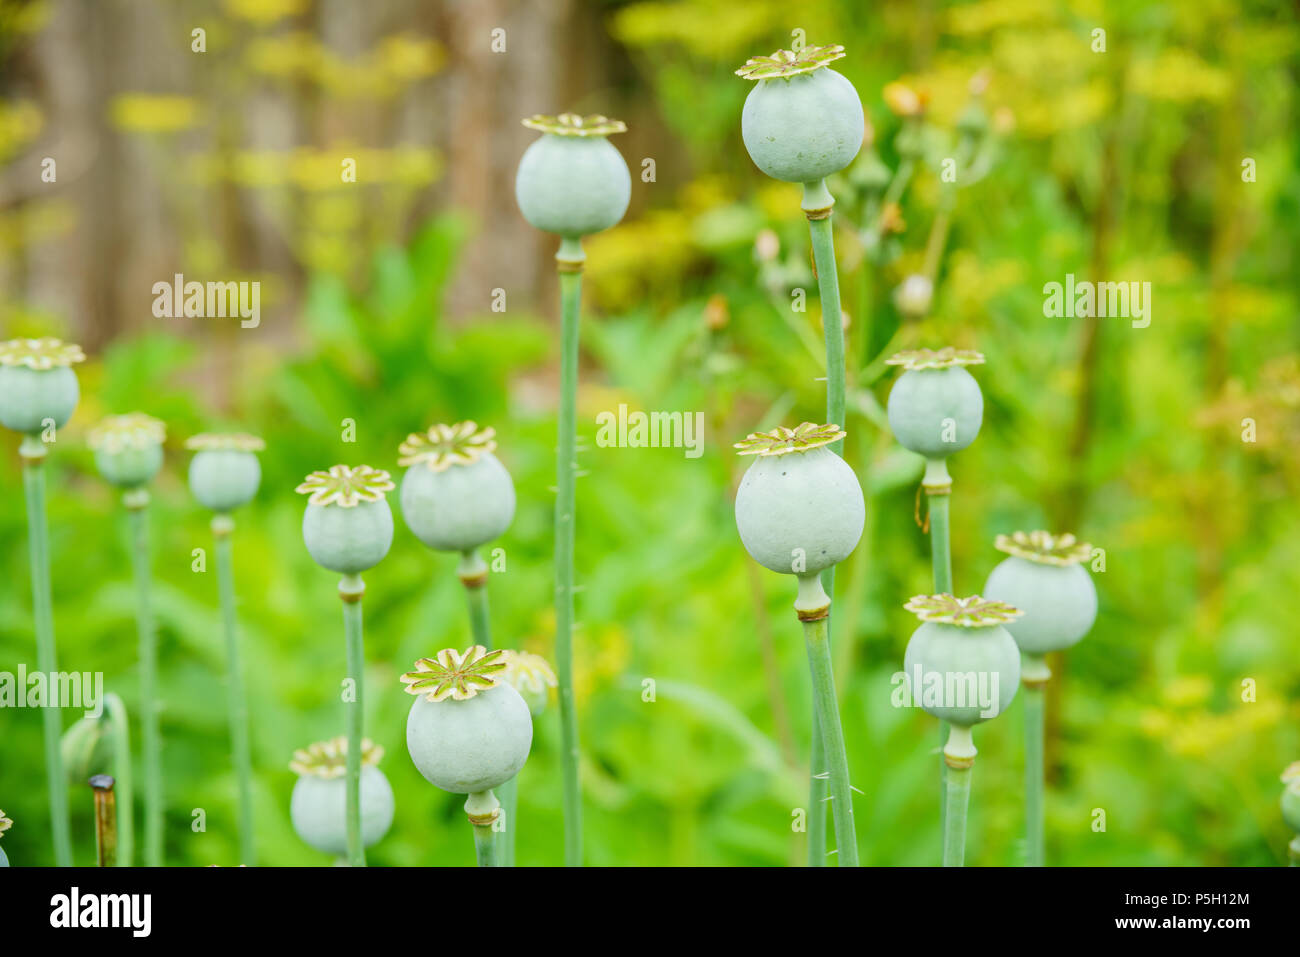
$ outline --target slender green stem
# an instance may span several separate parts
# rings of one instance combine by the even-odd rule
[[[579,739],[573,679],[572,635],[574,618],[574,549],[576,458],[576,409],[578,377],[581,270],[585,257],[579,240],[564,239],[557,255],[561,296],[561,368],[557,444],[557,494],[555,510],[555,562],[556,665],[562,737],[561,754],[563,793],[565,866],[582,866],[582,800],[579,776]]]
[[[493,649],[491,634],[487,588],[487,566],[476,548],[464,553],[458,571],[459,577],[466,590],[472,633],[475,643],[489,650]]]
[[[133,865],[134,845],[134,797],[131,750],[128,715],[121,698],[115,693],[110,692],[105,695],[105,709],[107,713],[112,737],[114,759],[113,764],[117,810],[117,856],[118,866],[128,867]]]
[[[481,867],[496,867],[505,865],[502,855],[503,842],[499,840],[493,825],[498,821],[500,805],[493,791],[471,792],[467,797],[465,809],[470,822],[473,827],[477,864]]]
[[[518,794],[518,775],[507,781],[497,789],[504,820],[504,829],[498,835],[500,847],[500,862],[502,866],[515,866]]]
[[[933,586],[933,594],[953,594],[953,589],[950,538],[950,513],[951,481],[944,459],[932,459],[927,462],[923,486],[926,495],[931,547]],[[940,758],[940,834],[946,833],[948,808],[948,765]],[[941,720],[939,724],[939,741],[941,750],[947,741],[950,731],[948,724]]]
[[[52,611],[49,550],[45,498],[45,477],[43,464],[46,453],[45,445],[38,437],[26,436],[20,446],[29,531],[29,551],[38,669],[51,679],[58,670]],[[62,729],[61,711],[51,702],[43,702],[42,715],[50,826],[56,866],[71,866],[73,862],[68,807],[67,784],[63,767],[60,744]]]
[[[834,246],[831,208],[834,202],[823,180],[804,185],[803,208],[808,220],[821,306],[827,370],[827,422],[843,428],[846,424],[846,385],[845,350],[841,302]],[[809,866],[823,866],[826,855],[828,768],[824,721],[814,700],[810,754],[809,808],[808,812]],[[822,574],[822,586],[829,599],[833,599],[835,570],[833,566]],[[830,446],[838,455],[843,453],[843,440]],[[828,619],[825,624],[826,640],[829,646],[831,627]]]
[[[949,768],[946,780],[947,796],[947,813],[944,834],[943,867],[960,867],[964,865],[967,816],[969,801],[972,767],[955,768]]]
[[[1026,683],[1023,688],[1025,732],[1026,844],[1026,865],[1032,867],[1044,866],[1044,824],[1043,815],[1044,783],[1044,685]]]
[[[123,497],[131,522],[132,556],[137,594],[137,619],[140,666],[140,708],[145,777],[144,862],[146,866],[157,867],[163,865],[163,817],[164,799],[158,707],[156,699],[157,641],[151,602],[151,579],[148,511],[149,495],[146,489],[138,488],[127,492]]]
[[[228,718],[233,762],[237,780],[239,811],[240,862],[253,867],[256,862],[248,708],[244,689],[236,610],[231,536],[235,522],[227,515],[216,515],[210,524],[214,533],[219,596],[222,613],[227,659]]]
[[[829,618],[803,622],[814,694],[823,733],[824,748],[828,769],[839,867],[858,866],[858,854],[852,804],[852,792],[843,734],[836,702],[827,623]]]
[[[348,862],[351,867],[366,867],[365,850],[362,842],[361,825],[360,789],[364,703],[364,644],[362,607],[361,600],[364,593],[364,585],[359,575],[345,575],[340,583],[339,590],[343,603],[348,675],[352,685],[352,699],[345,697],[346,723],[348,742],[346,761],[346,815]]]

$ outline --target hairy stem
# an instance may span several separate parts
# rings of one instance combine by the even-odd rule
[[[834,247],[831,210],[834,201],[822,180],[804,185],[802,207],[808,220],[821,309],[827,372],[827,423],[845,427],[846,401],[845,350],[842,311]],[[825,862],[826,851],[828,772],[825,718],[815,701],[810,749],[810,776],[808,820],[809,866],[822,866]],[[822,574],[822,586],[829,600],[833,599],[835,570],[833,566]],[[838,454],[843,455],[843,440],[829,446]],[[830,638],[830,622],[826,619],[824,627],[828,649]],[[853,858],[856,864],[856,844]]]
[[[117,802],[117,865],[127,867],[132,866],[134,851],[134,796],[131,751],[128,716],[123,702],[117,694],[110,692],[105,695],[105,706],[111,730],[114,759],[115,791],[120,798]]]
[[[813,693],[822,729],[825,755],[827,762],[839,867],[858,866],[858,854],[852,804],[852,794],[846,750],[836,700],[831,662],[827,617],[803,622],[813,688]]]
[[[339,590],[343,603],[348,678],[352,687],[351,701],[345,696],[347,738],[346,771],[346,816],[348,863],[354,867],[366,867],[365,850],[362,842],[361,825],[360,786],[362,758],[362,742],[364,707],[364,641],[362,607],[361,600],[364,593],[364,585],[359,575],[345,575],[340,583]]]
[[[125,494],[124,499],[130,518],[132,538],[132,556],[137,594],[137,619],[140,666],[140,706],[145,779],[144,798],[144,864],[156,868],[163,865],[163,836],[164,799],[158,707],[156,699],[157,639],[151,604],[151,581],[148,509],[149,495],[144,489],[132,489]]]
[[[1044,862],[1044,822],[1043,818],[1044,784],[1043,756],[1044,752],[1044,685],[1026,683],[1022,690],[1025,726],[1026,865],[1032,867],[1042,866]]]
[[[474,642],[488,650],[493,648],[491,635],[487,588],[487,567],[476,548],[463,554],[458,573],[466,592],[472,633]]]
[[[256,857],[252,789],[252,775],[247,703],[244,689],[236,611],[231,536],[235,524],[227,514],[213,517],[211,525],[214,534],[219,596],[222,614],[227,658],[227,706],[232,755],[238,788],[240,862],[248,866],[254,866]]]
[[[46,453],[45,445],[36,437],[26,436],[20,446],[29,531],[29,553],[38,669],[51,678],[58,670],[52,610],[48,536],[45,499],[45,477],[43,464]],[[57,707],[42,707],[43,735],[50,824],[56,866],[71,866],[73,862],[68,808],[67,785],[62,761],[60,742],[62,731],[61,712]]]
[[[557,257],[561,298],[561,379],[558,416],[554,562],[555,566],[556,666],[562,738],[561,753],[563,792],[565,865],[582,866],[582,800],[579,777],[579,745],[575,695],[573,685],[574,557],[576,459],[576,412],[579,352],[579,331],[582,265],[585,259],[579,240],[562,240]]]

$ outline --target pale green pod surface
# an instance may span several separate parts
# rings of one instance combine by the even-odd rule
[[[1300,782],[1294,782],[1284,790],[1281,800],[1281,806],[1283,818],[1287,825],[1294,831],[1300,835]]]
[[[516,198],[524,218],[536,228],[568,238],[578,238],[608,229],[621,221],[627,209],[631,192],[630,172],[621,154],[605,137],[576,137],[545,134],[526,149],[519,166],[516,181]]]
[[[100,447],[94,450],[95,463],[102,476],[112,484],[124,489],[133,489],[148,483],[161,469],[164,457],[162,445],[150,443],[139,447],[132,446],[117,448]]]
[[[861,537],[865,519],[864,497],[856,475],[850,466],[826,446],[804,452],[756,457],[738,487],[735,508],[737,527],[744,547],[757,562],[773,571],[786,574],[817,573],[843,560],[853,551]]]
[[[70,367],[62,366],[39,370],[18,366],[0,366],[0,421],[5,427],[21,433],[35,435],[42,431],[48,418],[55,428],[62,427],[70,418],[79,400],[79,386],[76,374]]]
[[[514,516],[516,504],[515,490],[509,472],[491,452],[485,452],[475,462],[434,471],[422,463],[415,464],[406,471],[401,484],[400,501],[404,519],[414,534],[429,548],[444,551],[467,551],[497,538],[507,530]]]
[[[188,477],[190,488],[196,500],[205,507],[218,512],[225,512],[245,504],[255,496],[259,488],[261,476],[260,463],[256,453],[234,449],[207,449],[196,452],[190,463]]]
[[[834,70],[823,68],[813,72],[758,81],[747,97],[742,112],[742,137],[753,162],[767,175],[782,181],[805,183],[818,181],[848,166],[859,152],[865,136],[865,119],[860,99],[851,82]]]
[[[416,698],[408,715],[407,744],[413,763],[427,781],[446,791],[467,794],[495,788],[512,778],[521,770],[529,754],[533,732],[531,714],[522,697],[509,684],[501,683],[461,700],[449,698],[432,703],[424,694]]]
[[[77,786],[84,785],[90,777],[96,774],[111,774],[114,770],[114,744],[107,718],[84,716],[68,727],[61,740],[61,752],[64,768],[70,784]]]
[[[298,778],[291,796],[291,818],[295,831],[304,842],[321,852],[336,856],[347,854],[346,777],[324,778],[312,775],[303,775]],[[361,830],[363,846],[370,847],[383,838],[391,826],[395,811],[393,790],[387,778],[379,768],[372,765],[362,765],[360,781]]]
[[[931,458],[944,458],[970,445],[978,435],[982,423],[983,405],[982,393],[975,378],[961,365],[935,369],[908,369],[897,379],[889,395],[887,409],[890,426],[899,442],[906,448]]]
[[[357,574],[376,566],[387,554],[392,544],[394,526],[391,509],[385,499],[371,502],[361,502],[351,507],[308,504],[304,515],[303,526],[304,542],[313,559],[324,568],[344,574]]]
[[[904,667],[913,702],[931,715],[964,728],[986,721],[1007,709],[1016,695],[1020,679],[1020,652],[1010,633],[1002,626],[971,628],[937,622],[923,622],[912,635],[906,650]],[[918,666],[922,686],[917,686]]]
[[[1004,601],[1024,612],[1024,616],[1005,625],[1023,652],[1038,655],[1071,647],[1085,636],[1095,621],[1098,608],[1097,592],[1089,574],[1081,564],[1048,565],[1011,555],[992,570],[982,594],[985,598]]]
[[[5,852],[1,846],[0,849],[0,867],[6,867],[10,866],[9,861]]]

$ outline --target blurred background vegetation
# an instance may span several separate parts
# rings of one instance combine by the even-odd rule
[[[730,502],[742,466],[729,444],[754,429],[824,417],[819,310],[797,190],[760,175],[740,144],[741,62],[793,42],[842,43],[871,128],[871,148],[832,185],[850,356],[849,456],[868,491],[867,533],[838,580],[835,652],[864,863],[934,864],[939,854],[934,721],[890,706],[890,680],[916,622],[900,605],[930,586],[928,544],[916,517],[920,462],[893,443],[881,410],[892,378],[881,359],[903,347],[954,345],[984,351],[985,426],[976,444],[952,460],[955,587],[975,593],[998,558],[993,537],[1022,527],[1072,530],[1106,550],[1098,625],[1055,669],[1049,700],[1048,861],[1069,864],[1281,864],[1287,839],[1277,809],[1280,770],[1300,755],[1300,658],[1288,598],[1300,591],[1300,368],[1294,248],[1299,232],[1296,9],[1285,2],[1093,0],[884,3],[674,0],[635,2],[411,0],[0,0],[0,336],[57,334],[86,345],[82,404],[50,457],[56,631],[62,669],[100,672],[131,707],[137,683],[133,597],[119,498],[97,478],[83,436],[101,415],[138,409],[167,420],[169,464],[155,484],[154,562],[161,647],[169,864],[235,864],[237,854],[214,575],[191,572],[191,549],[210,547],[207,516],[187,495],[183,438],[223,426],[265,436],[263,492],[235,517],[237,574],[252,713],[260,855],[265,864],[327,864],[291,832],[292,750],[344,731],[338,693],[344,653],[334,580],[302,548],[300,477],[340,461],[395,469],[397,443],[430,423],[472,418],[495,427],[521,503],[491,588],[497,642],[551,655],[551,526],[556,349],[552,241],[528,228],[513,205],[513,177],[531,112],[603,112],[629,122],[616,142],[634,172],[633,206],[623,225],[590,240],[580,414],[578,681],[590,864],[782,864],[805,858],[790,813],[805,804],[809,693],[790,580],[758,570],[738,544]],[[418,656],[470,641],[454,559],[426,551],[399,523],[392,554],[367,577],[368,734],[385,747],[398,815],[371,864],[471,864],[473,852],[459,799],[427,786],[406,758],[400,673]],[[1019,864],[1022,820],[1020,710],[981,727],[968,862]],[[50,862],[38,715],[17,709],[0,715],[0,805],[15,822],[3,843],[14,864]],[[35,668],[17,437],[0,461],[0,669]],[[543,716],[521,784],[520,864],[557,863],[562,853],[555,708]],[[151,285],[173,277],[262,282],[262,323],[153,318]],[[1043,317],[1043,285],[1066,277],[1151,282],[1152,323]],[[619,407],[704,413],[706,453],[596,447],[596,415]],[[902,315],[893,291],[910,273],[932,274],[930,307]],[[941,161],[973,147],[988,174],[945,186]],[[73,789],[78,860],[92,859],[90,791]],[[917,157],[896,207],[873,186],[880,162],[893,171]],[[973,140],[955,131],[974,108],[988,128]],[[345,157],[357,160],[357,183],[340,181]],[[807,312],[790,309],[797,288],[810,290]],[[356,419],[356,444],[341,442],[343,420]]]

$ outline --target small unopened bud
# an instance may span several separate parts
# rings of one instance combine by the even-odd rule
[[[904,317],[911,319],[917,319],[926,315],[930,308],[933,292],[933,284],[929,278],[921,274],[913,274],[906,277],[895,290],[893,295],[895,306]]]
[[[923,115],[928,97],[924,93],[919,93],[901,82],[891,82],[884,87],[882,95],[891,112],[900,117],[915,117]]]
[[[757,235],[755,241],[755,256],[761,262],[773,262],[780,253],[780,239],[772,229],[763,229]]]

